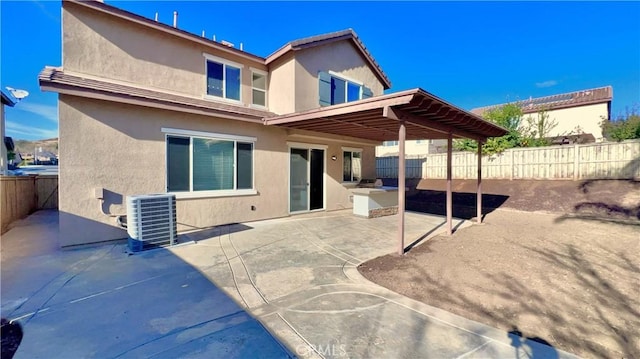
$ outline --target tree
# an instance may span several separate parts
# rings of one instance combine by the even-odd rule
[[[501,137],[489,138],[482,148],[483,154],[493,154],[501,152],[509,148],[520,147],[526,144],[525,138],[521,132],[522,112],[521,108],[515,104],[508,104],[491,109],[484,113],[483,117],[487,120],[496,124],[506,129],[508,133]],[[477,141],[466,139],[455,140],[453,145],[455,150],[477,151]]]
[[[601,126],[603,130],[604,137],[609,140],[617,141],[618,142],[629,139],[636,139],[640,138],[640,115],[635,108],[629,112],[628,109],[626,116],[619,116],[615,121],[607,121],[606,119],[601,122]]]
[[[524,146],[531,147],[547,146],[551,144],[549,137],[552,131],[558,124],[557,119],[549,119],[549,114],[544,110],[542,110],[537,113],[537,118],[530,117],[526,118],[527,126],[523,133],[524,141]]]

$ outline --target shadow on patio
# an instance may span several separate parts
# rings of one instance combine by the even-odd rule
[[[183,357],[221,357],[236,358],[253,357],[258,353],[263,356],[285,358],[293,356],[255,319],[199,271],[168,250],[160,249],[147,251],[132,255],[127,253],[125,244],[118,243],[64,250],[57,248],[57,211],[39,211],[23,220],[2,236],[2,288],[1,301],[2,317],[17,321],[23,326],[24,336],[14,358],[50,357],[54,353],[59,357]]]

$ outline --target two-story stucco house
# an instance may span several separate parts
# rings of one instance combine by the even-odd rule
[[[361,178],[375,178],[375,146],[385,139],[397,138],[400,109],[441,114],[440,119],[454,121],[426,126],[417,112],[407,122],[407,139],[433,135],[487,137],[501,134],[502,130],[419,89],[383,96],[391,82],[353,31],[347,30],[290,42],[265,58],[96,1],[63,1],[62,12],[63,48],[62,67],[46,67],[39,76],[41,89],[59,93],[60,146],[59,199],[61,245],[67,246],[125,238],[127,233],[116,225],[114,216],[126,213],[124,196],[139,194],[176,193],[179,230],[199,229],[216,225],[280,217],[316,210],[337,210],[351,207],[351,190]],[[461,132],[452,131],[457,123]]]

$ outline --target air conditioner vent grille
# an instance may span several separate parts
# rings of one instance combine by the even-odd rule
[[[127,230],[129,237],[129,249],[135,252],[146,249],[175,243],[177,236],[176,205],[175,195],[163,194],[153,194],[149,195],[127,196]]]

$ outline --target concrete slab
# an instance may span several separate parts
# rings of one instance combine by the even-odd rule
[[[235,358],[259,357],[272,358],[287,358],[295,356],[282,345],[253,317],[203,275],[198,267],[184,261],[169,250],[160,249],[129,256],[123,243],[71,250],[60,250],[50,243],[56,243],[57,212],[38,212],[2,236],[1,309],[3,317],[16,320],[23,325],[24,338],[14,358],[153,358],[210,358],[214,357]],[[198,254],[192,251],[193,247],[175,247],[188,255],[194,263],[215,268],[218,255],[215,249]],[[227,267],[229,263],[218,260],[219,265]],[[233,288],[232,283],[225,282],[228,288]]]

